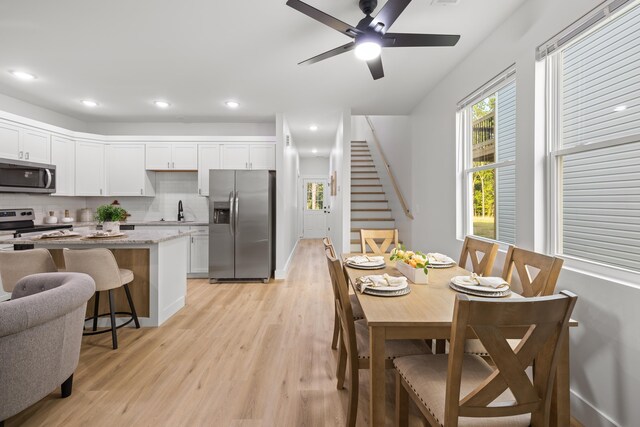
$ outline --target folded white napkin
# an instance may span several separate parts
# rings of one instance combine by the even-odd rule
[[[365,289],[369,287],[373,288],[378,287],[406,287],[407,283],[407,278],[403,276],[399,277],[391,276],[386,273],[382,275],[374,275],[362,276],[356,279],[356,283],[357,287],[360,292],[364,292]]]
[[[470,277],[471,280],[481,286],[494,288],[495,289],[505,286],[510,286],[503,278],[499,277],[483,277],[473,273]]]
[[[369,263],[376,264],[383,264],[384,262],[384,257],[382,256],[373,256],[362,255],[358,256],[354,256],[347,258],[346,262],[358,265],[359,264],[365,264]]]
[[[456,263],[453,259],[446,255],[439,253],[427,253],[426,255],[429,262],[432,263]]]

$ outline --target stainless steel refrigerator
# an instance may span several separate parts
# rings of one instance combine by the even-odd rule
[[[275,204],[274,200],[275,186],[275,172],[269,171],[237,170],[210,170],[209,179],[209,278],[211,283],[227,280],[262,280],[266,283],[271,276],[274,267]]]

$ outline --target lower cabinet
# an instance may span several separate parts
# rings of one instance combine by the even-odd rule
[[[208,250],[208,244],[209,240],[208,227],[190,227],[191,231],[195,231],[195,233],[191,235],[190,256],[190,265],[189,272],[194,275],[204,275],[208,274],[209,263]]]

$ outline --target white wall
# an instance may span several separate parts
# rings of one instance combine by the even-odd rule
[[[74,118],[45,108],[19,100],[0,93],[0,111],[5,111],[16,115],[43,122],[52,125],[79,132],[85,132],[87,127],[86,123],[80,120]]]
[[[346,110],[342,113],[337,129],[334,142],[329,159],[330,165],[330,171],[336,171],[337,182],[336,185],[337,195],[330,197],[331,205],[331,210],[328,218],[329,230],[329,235],[333,242],[335,248],[340,252],[349,252],[350,238],[350,204],[351,202],[350,191],[351,182],[350,177],[350,152],[351,130],[351,116],[350,111]]]
[[[387,161],[409,209],[413,212],[412,199],[413,180],[412,175],[412,154],[411,121],[410,116],[369,116]],[[405,215],[404,211],[380,156],[373,139],[373,135],[367,122],[365,116],[352,116],[352,140],[367,140],[377,169],[395,221],[395,225],[399,232],[399,237],[406,247],[412,247],[412,229],[413,221]]]
[[[329,179],[329,173],[330,163],[328,157],[300,157],[300,172],[301,176],[308,176],[312,175],[317,176],[325,176]]]
[[[157,122],[143,123],[111,123],[93,122],[87,123],[87,132],[91,132],[106,135],[123,135],[184,136],[216,135],[231,136],[260,136],[275,135],[275,121],[261,123],[161,123]]]
[[[455,237],[458,199],[456,185],[456,130],[455,125],[456,103],[515,62],[517,71],[517,245],[525,248],[544,250],[544,146],[536,142],[535,131],[540,129],[534,121],[534,113],[540,109],[540,97],[535,94],[536,77],[535,49],[600,3],[600,0],[566,0],[560,3],[552,0],[529,0],[438,84],[415,109],[412,115],[413,175],[414,179],[413,200],[418,227],[414,226],[414,246],[457,256],[462,242]],[[640,426],[640,405],[635,404],[636,396],[640,395],[640,342],[638,338],[640,288],[564,268],[556,288],[574,291],[580,297],[573,317],[581,323],[579,327],[571,331],[571,379],[573,415],[587,426]],[[504,254],[496,263],[496,271],[501,268]]]
[[[276,264],[275,279],[285,279],[298,241],[298,212],[299,206],[297,188],[300,167],[298,154],[285,117],[279,113],[276,117],[276,168],[277,172],[276,181]],[[287,147],[285,142],[288,135],[292,144]]]

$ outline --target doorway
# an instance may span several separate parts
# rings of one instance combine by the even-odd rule
[[[309,178],[303,180],[303,238],[307,239],[318,238],[324,238],[327,234],[327,222],[329,189],[327,179]]]

